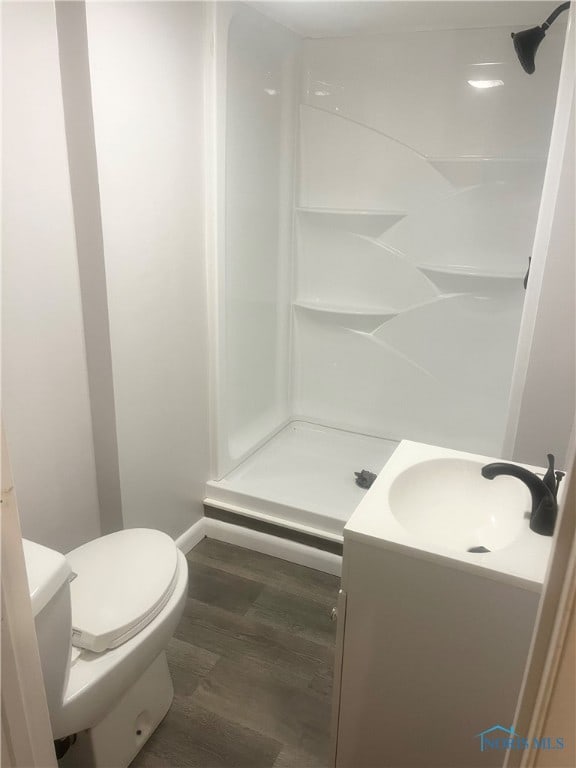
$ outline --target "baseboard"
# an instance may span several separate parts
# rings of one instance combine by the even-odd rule
[[[204,536],[259,552],[337,576],[341,576],[342,560],[341,556],[293,541],[218,520],[204,517]]]
[[[205,531],[205,518],[201,518],[175,540],[176,546],[186,555],[207,535]]]
[[[200,519],[174,541],[178,547],[185,555],[189,552],[206,537],[215,539],[259,552],[334,575],[341,576],[342,559],[339,555],[276,536],[207,517]]]

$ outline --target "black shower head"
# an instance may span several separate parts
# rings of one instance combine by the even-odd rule
[[[535,57],[538,47],[544,38],[547,30],[557,17],[561,13],[570,7],[570,2],[565,2],[558,6],[541,26],[535,27],[516,33],[511,34],[514,43],[514,47],[522,67],[529,75],[535,72]]]
[[[516,33],[511,34],[514,43],[514,47],[522,67],[529,75],[535,72],[535,56],[538,47],[545,36],[545,30],[539,26]]]

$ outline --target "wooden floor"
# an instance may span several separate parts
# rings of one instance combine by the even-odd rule
[[[175,689],[173,707],[132,764],[130,768],[187,768],[192,765],[201,768],[326,768],[328,755],[335,625],[329,620],[340,583],[337,577],[211,539],[204,539],[189,555],[189,594],[184,614],[167,654]]]

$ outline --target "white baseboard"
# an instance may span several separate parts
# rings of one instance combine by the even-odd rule
[[[286,560],[293,563],[339,576],[341,575],[342,557],[338,555],[293,541],[210,518],[203,517],[175,540],[177,546],[185,555],[189,552],[205,537],[212,538]]]
[[[204,536],[240,546],[259,552],[334,575],[341,576],[342,557],[338,555],[275,536],[210,518],[204,518]]]
[[[206,518],[201,518],[175,540],[176,545],[185,555],[189,552],[206,536],[205,527]]]

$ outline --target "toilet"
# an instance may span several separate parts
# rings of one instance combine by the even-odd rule
[[[170,536],[158,531],[138,528],[119,531],[89,542],[65,555],[27,540],[23,541],[29,587],[53,735],[63,745],[71,745],[59,764],[68,768],[123,768],[130,763],[168,711],[173,697],[173,687],[166,660],[165,650],[181,618],[187,594],[188,574],[187,561]]]

